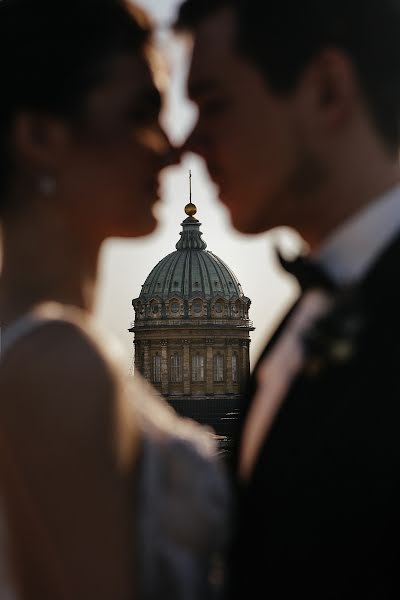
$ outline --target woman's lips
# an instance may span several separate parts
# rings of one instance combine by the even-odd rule
[[[147,187],[147,190],[150,196],[156,201],[160,198],[161,188],[161,184],[160,184],[158,176],[151,179]]]

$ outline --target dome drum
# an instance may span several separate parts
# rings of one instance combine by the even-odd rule
[[[138,298],[133,300],[132,304],[135,311],[135,326],[143,326],[155,320],[163,320],[163,326],[169,326],[169,321],[172,321],[171,326],[175,326],[177,320],[208,319],[217,320],[221,323],[235,321],[238,326],[251,328],[252,324],[249,318],[249,308],[251,303],[249,299],[245,297],[239,298],[235,300],[227,301],[224,297],[218,296],[214,298],[208,299],[202,293],[193,298],[187,299],[177,296],[164,300],[157,298],[152,298],[146,301],[142,298]]]

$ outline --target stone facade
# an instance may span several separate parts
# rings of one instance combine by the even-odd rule
[[[212,426],[219,435],[231,437],[239,413],[242,396],[249,376],[249,357],[250,331],[254,330],[248,315],[251,300],[244,296],[240,285],[232,271],[217,257],[206,249],[206,243],[201,239],[200,224],[194,217],[196,209],[192,203],[185,208],[188,217],[182,224],[181,238],[176,247],[176,251],[163,259],[151,272],[142,288],[141,295],[132,302],[135,312],[135,322],[130,330],[135,336],[135,372],[139,372],[158,389],[179,413]]]

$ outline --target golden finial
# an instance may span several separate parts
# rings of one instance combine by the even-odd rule
[[[192,202],[192,188],[191,181],[192,177],[191,170],[189,170],[189,177],[190,197],[190,202],[185,207],[185,212],[189,217],[193,217],[197,212],[197,208]]]
[[[189,217],[193,217],[197,212],[197,207],[192,203],[190,203],[185,206],[185,212]]]

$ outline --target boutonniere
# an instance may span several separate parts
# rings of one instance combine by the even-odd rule
[[[305,353],[305,360],[304,373],[310,377],[315,377],[328,368],[343,367],[350,363],[356,357],[360,344],[360,337],[364,327],[365,319],[357,290],[353,287],[340,292],[334,301],[330,311],[320,319],[303,335],[302,340]]]

